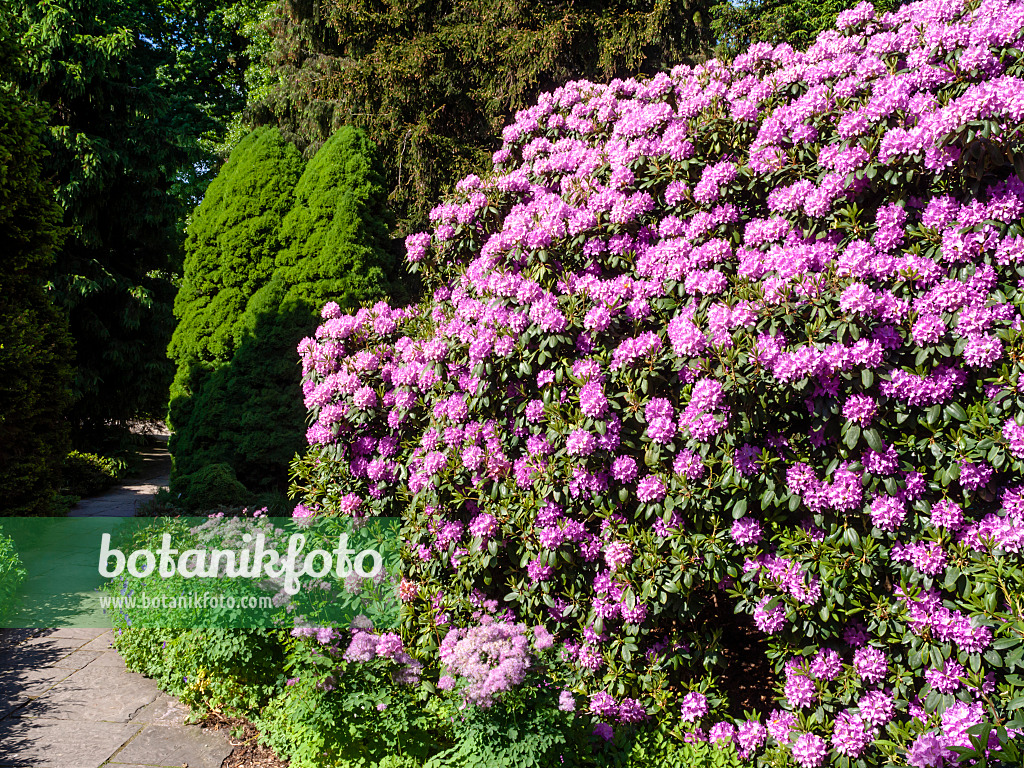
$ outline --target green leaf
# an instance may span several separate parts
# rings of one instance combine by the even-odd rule
[[[733,519],[740,519],[745,515],[747,508],[747,498],[743,497],[737,499],[732,508],[732,515]]]
[[[964,408],[955,402],[945,406],[945,412],[958,421],[968,421],[968,416]]]
[[[885,443],[884,442],[876,430],[872,428],[863,431],[863,435],[869,446],[873,450],[880,453],[884,453],[886,449]]]

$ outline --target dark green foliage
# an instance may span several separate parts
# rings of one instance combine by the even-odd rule
[[[183,509],[207,511],[222,506],[235,506],[249,504],[254,498],[238,480],[231,466],[225,463],[207,464],[191,474],[177,476],[171,481],[170,490],[176,504]]]
[[[233,151],[192,216],[185,246],[184,276],[175,300],[175,312],[178,322],[168,351],[181,370],[198,364],[207,366],[229,360],[238,346],[241,319],[249,299],[273,275],[276,255],[281,246],[281,225],[292,204],[292,192],[302,170],[302,161],[296,149],[282,138],[278,130],[258,129],[245,137]]]
[[[596,0],[523,3],[506,0],[407,3],[399,1],[334,3],[327,0],[284,0],[279,4],[270,66],[279,84],[251,112],[256,124],[277,124],[311,153],[343,124],[366,128],[383,150],[387,188],[406,232],[421,224],[439,192],[467,173],[480,170],[498,145],[494,135],[516,111],[530,105],[539,93],[574,79],[608,80],[641,72],[651,73],[688,60],[711,49],[710,2],[677,0]]]
[[[164,53],[170,63],[161,77],[201,115],[192,117],[188,124],[178,126],[197,142],[208,161],[245,105],[248,88],[259,85],[259,75],[254,69],[253,55],[257,54],[266,35],[257,21],[266,13],[275,0],[143,0],[119,0],[138,4],[144,9],[150,4],[157,6],[159,22],[152,24],[154,46]],[[184,190],[195,205],[216,172],[217,165],[208,162],[199,167],[182,170],[195,172],[195,176],[184,180],[195,185]]]
[[[140,417],[162,417],[174,368],[165,353],[172,328],[173,275],[180,267],[181,225],[219,165],[212,150],[245,100],[246,40],[238,30],[268,4],[265,0],[8,0],[7,5],[26,50],[24,71],[16,78],[20,91],[52,107],[45,176],[54,179],[69,234],[59,255],[54,279],[56,302],[68,316],[77,351],[76,402],[70,413],[77,444],[91,444],[102,428]]]
[[[61,462],[67,449],[68,432],[63,412],[68,403],[72,349],[63,317],[55,309],[45,285],[60,236],[58,208],[53,201],[51,188],[44,182],[41,167],[46,155],[40,138],[44,124],[42,111],[19,97],[0,75],[0,515],[49,514],[59,482]],[[8,66],[15,60],[16,48],[4,35],[5,17],[0,12],[0,66]]]
[[[861,0],[737,0],[726,0],[711,8],[713,19],[711,25],[718,42],[718,54],[731,57],[746,49],[753,43],[766,42],[774,44],[787,43],[797,49],[803,50],[813,43],[821,31],[834,27],[836,16],[841,12],[857,5]],[[899,5],[899,0],[878,0],[874,5],[880,14]]]
[[[175,473],[189,474],[210,463],[223,462],[232,466],[241,482],[253,491],[285,488],[288,463],[304,445],[305,420],[295,346],[316,328],[319,309],[332,299],[348,310],[393,295],[403,295],[398,279],[399,259],[390,247],[384,197],[372,143],[358,130],[347,128],[335,134],[310,161],[295,188],[293,209],[286,216],[281,232],[282,250],[278,253],[273,278],[254,293],[230,337],[237,346],[230,359],[207,373],[195,370],[180,384],[192,394],[187,409],[173,404]]]
[[[231,629],[186,630],[129,628],[118,634],[117,647],[131,670],[140,672],[157,681],[162,689],[180,698],[183,703],[200,712],[217,711],[244,712],[256,709],[279,687],[278,672],[283,661],[282,640],[279,633]],[[159,539],[149,541],[151,546],[156,546]]]
[[[404,269],[399,255],[390,250],[389,231],[391,220],[377,163],[377,148],[362,131],[347,126],[335,133],[310,162],[295,189],[295,204],[285,220],[283,230],[284,248],[278,256],[275,277],[287,289],[279,304],[285,308],[297,303],[316,313],[327,301],[336,301],[345,312],[358,308],[361,303],[379,300],[390,296],[396,304],[406,297],[397,279]],[[254,301],[253,309],[258,316],[262,311],[259,301]],[[314,326],[306,327],[307,335]]]
[[[180,132],[192,111],[160,79],[167,58],[149,42],[159,20],[140,5],[103,0],[18,0],[28,65],[19,83],[23,91],[52,106],[46,174],[56,181],[57,195],[69,233],[57,262],[56,301],[67,314],[76,344],[75,404],[70,415],[74,425],[90,433],[109,422],[124,422],[140,414],[155,414],[166,397],[171,372],[164,351],[171,326],[170,305],[172,290],[166,274],[173,266],[177,243],[176,224],[184,209],[172,193],[176,172],[194,158]]]
[[[183,280],[174,305],[178,321],[168,352],[178,365],[170,399],[171,451],[175,458],[175,473],[188,474],[209,463],[225,461],[237,466],[242,458],[223,448],[223,432],[237,430],[242,425],[225,421],[227,404],[221,401],[227,370],[217,371],[232,360],[243,338],[243,316],[250,298],[273,276],[276,256],[281,247],[280,227],[293,202],[292,192],[303,167],[299,153],[273,129],[258,129],[242,140],[207,191],[189,226]]]
[[[312,332],[316,324],[304,304],[283,305],[287,287],[276,277],[255,295],[245,316],[245,333],[233,359],[209,375],[192,399],[189,422],[176,428],[174,451],[176,473],[193,472],[211,462],[219,461],[231,464],[244,484],[255,490],[279,490],[285,487],[288,463],[304,444],[304,414],[301,401],[300,378],[294,350],[298,340]]]

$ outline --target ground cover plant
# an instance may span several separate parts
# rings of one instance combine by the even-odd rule
[[[407,527],[402,644],[446,699],[486,711],[517,695],[539,669],[563,706],[593,720],[597,743],[620,744],[638,729],[655,727],[678,743],[711,743],[763,765],[944,765],[964,750],[1010,761],[1023,703],[1024,394],[1021,389],[1024,168],[1022,156],[1024,3],[927,0],[881,15],[866,2],[847,12],[805,52],[758,43],[730,63],[711,61],[642,80],[567,84],[516,116],[486,178],[468,177],[431,215],[432,229],[407,239],[408,257],[433,295],[422,307],[395,309],[382,303],[349,316],[328,303],[318,332],[300,344],[311,449],[293,468],[302,514],[402,515]],[[738,657],[762,642],[767,648],[760,703],[729,673]],[[356,632],[346,653],[371,643]]]

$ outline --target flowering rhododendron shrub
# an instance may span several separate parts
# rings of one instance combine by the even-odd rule
[[[310,451],[293,466],[305,513],[403,516],[408,540],[402,585],[405,647],[472,700],[486,701],[529,669],[526,628],[552,633],[563,663],[547,673],[610,733],[622,723],[659,722],[687,739],[733,744],[742,756],[801,767],[897,762],[938,767],[969,746],[972,726],[1005,723],[1020,709],[1024,598],[1024,400],[1021,307],[1024,302],[1024,61],[1024,2],[926,0],[880,16],[866,2],[847,12],[806,53],[759,43],[732,62],[682,66],[648,80],[568,84],[516,116],[486,178],[469,177],[432,213],[432,230],[407,238],[408,258],[433,290],[422,308],[376,306],[345,316],[329,303],[317,334],[301,343]],[[770,707],[744,714],[727,669],[759,637],[771,647]],[[478,633],[497,645],[485,664],[472,655]],[[748,631],[726,631],[736,612]]]

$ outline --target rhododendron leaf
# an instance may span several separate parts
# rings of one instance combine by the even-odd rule
[[[988,592],[985,597],[984,603],[986,611],[990,613],[994,613],[998,610],[999,604],[999,596],[994,590]],[[992,661],[986,653],[985,659],[999,667],[999,664]],[[994,652],[990,651],[990,653],[993,653],[995,658],[1000,658]]]
[[[862,433],[870,448],[877,453],[884,453],[886,449],[886,445],[878,433],[876,429],[865,429]]]
[[[732,507],[732,517],[737,520],[741,518],[745,515],[747,508],[747,499],[744,497],[739,497],[734,503]]]
[[[968,415],[961,405],[957,403],[951,403],[945,407],[945,411],[948,416],[956,419],[959,421],[968,421]]]

